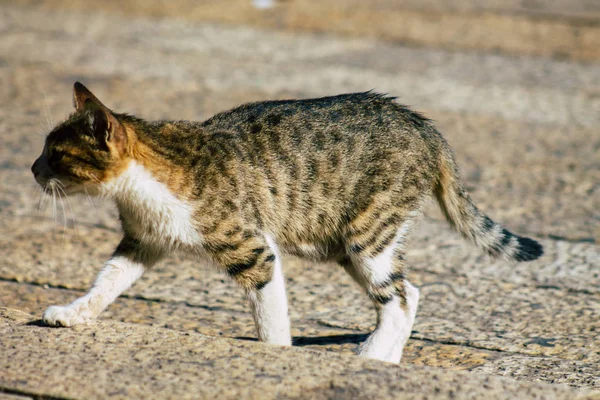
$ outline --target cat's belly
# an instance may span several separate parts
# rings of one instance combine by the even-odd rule
[[[344,248],[338,243],[307,243],[303,242],[293,243],[288,243],[284,242],[279,245],[284,253],[317,261],[333,261],[341,259],[344,256],[345,252]]]

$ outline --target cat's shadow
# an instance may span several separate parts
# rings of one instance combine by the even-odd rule
[[[42,319],[38,319],[40,320],[35,320],[25,323],[26,326],[31,326],[46,327],[50,327],[49,325],[45,323]]]
[[[365,341],[368,336],[369,335],[365,333],[355,334],[343,334],[337,335],[317,336],[311,337],[297,336],[292,338],[293,345],[300,347],[314,345],[338,345],[351,343],[354,344],[358,344]],[[247,337],[239,336],[234,339],[253,341],[257,341],[256,338]]]
[[[351,343],[352,344],[358,344],[364,342],[369,335],[365,333],[358,333],[356,334],[348,334],[332,335],[308,337],[300,336],[293,337],[292,340],[293,345],[300,347],[314,345],[339,345]],[[25,325],[50,328],[55,328],[45,323],[42,319],[27,322]],[[238,336],[233,339],[252,341],[258,341],[256,338],[243,336]]]
[[[46,328],[55,329],[68,329],[68,327],[58,325],[56,326],[50,325],[41,319],[38,320],[33,320],[26,323],[25,322],[25,326],[33,326]]]

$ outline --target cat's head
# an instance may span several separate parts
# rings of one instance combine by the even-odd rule
[[[74,93],[73,100],[76,111],[64,122],[55,127],[48,135],[42,153],[34,163],[31,169],[36,180],[46,192],[51,192],[57,186],[67,194],[79,193],[85,191],[91,194],[99,194],[101,185],[118,175],[126,167],[128,160],[128,141],[126,129],[114,113],[105,106],[81,83],[74,83]]]

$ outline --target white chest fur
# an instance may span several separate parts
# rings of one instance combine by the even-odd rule
[[[159,182],[141,165],[132,161],[127,169],[118,177],[103,185],[103,190],[108,195],[115,198],[122,216],[125,220],[127,227],[142,242],[152,246],[158,246],[168,251],[197,245],[202,242],[201,236],[195,228],[192,217],[192,209],[191,205],[179,199],[163,184]]]

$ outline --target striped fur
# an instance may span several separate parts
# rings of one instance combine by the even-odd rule
[[[31,168],[37,181],[47,191],[58,185],[68,194],[84,192],[113,199],[118,206],[124,237],[90,293],[68,306],[50,308],[43,318],[51,325],[71,325],[91,320],[160,258],[176,251],[207,259],[236,281],[248,294],[260,339],[275,344],[290,345],[289,323],[281,261],[282,252],[321,261],[335,261],[342,265],[372,299],[378,314],[378,327],[359,351],[361,355],[398,363],[416,315],[420,292],[407,281],[408,266],[404,258],[404,243],[426,200],[435,195],[449,222],[464,236],[492,256],[517,261],[530,261],[542,255],[542,247],[535,241],[513,235],[477,210],[464,189],[452,152],[431,121],[383,95],[368,92],[305,100],[272,101],[246,104],[201,122],[177,121],[148,121],[109,110],[84,86],[76,82],[74,94],[75,113],[49,133],[42,154]]]

